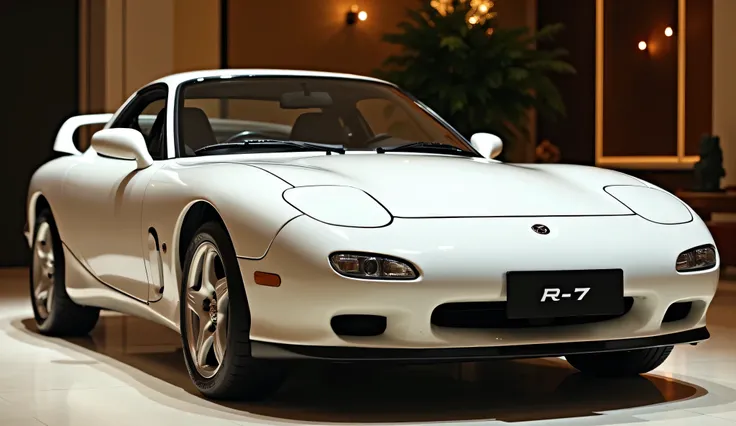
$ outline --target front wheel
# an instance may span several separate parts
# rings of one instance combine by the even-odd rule
[[[200,227],[188,248],[185,262],[180,305],[182,341],[186,365],[192,381],[201,393],[208,397],[218,399],[259,399],[267,396],[280,386],[283,376],[280,366],[250,357],[250,315],[243,282],[234,249],[224,226],[216,222],[209,222]]]
[[[615,352],[567,355],[566,358],[571,365],[583,373],[601,377],[619,377],[634,376],[650,372],[661,365],[668,357],[673,350],[673,346],[663,346],[643,349]]]

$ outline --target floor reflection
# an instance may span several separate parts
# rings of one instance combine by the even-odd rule
[[[306,363],[292,365],[292,374],[281,390],[265,403],[216,403],[223,409],[288,420],[319,422],[418,422],[494,419],[509,422],[595,416],[597,412],[647,406],[693,398],[707,394],[703,388],[676,380],[652,375],[628,379],[591,379],[581,375],[560,359],[533,360],[418,366],[404,366]],[[199,397],[188,376],[184,365],[179,337],[176,333],[147,321],[115,314],[105,314],[90,338],[68,339],[73,348],[85,349],[112,359]],[[35,325],[31,319],[22,320],[22,328],[35,333]],[[56,361],[61,364],[78,361]]]

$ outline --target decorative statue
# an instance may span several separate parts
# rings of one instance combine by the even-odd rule
[[[549,141],[545,139],[536,147],[535,154],[535,158],[537,163],[556,163],[560,161],[561,157],[560,149]]]
[[[703,192],[718,192],[722,191],[720,187],[721,178],[725,176],[725,171],[723,167],[723,158],[722,151],[720,147],[720,138],[717,136],[707,135],[703,135],[700,144],[700,159],[694,166],[696,186],[695,190]]]

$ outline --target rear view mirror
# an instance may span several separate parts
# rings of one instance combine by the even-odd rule
[[[91,143],[92,148],[99,154],[116,159],[127,160],[135,160],[137,164],[137,169],[143,169],[148,167],[154,163],[148,151],[144,136],[138,131],[133,129],[121,128],[114,128],[100,130],[93,135]]]
[[[329,107],[333,105],[332,97],[326,92],[313,92],[301,91],[299,92],[291,92],[283,94],[280,99],[280,107],[283,109],[300,109],[323,108]]]
[[[488,133],[477,133],[471,136],[470,142],[471,146],[484,157],[490,159],[497,157],[502,152],[503,146],[503,142],[498,136]]]

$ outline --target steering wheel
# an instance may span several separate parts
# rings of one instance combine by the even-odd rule
[[[273,135],[270,135],[266,133],[257,131],[246,130],[235,134],[231,136],[221,143],[231,143],[238,142],[244,140],[272,139],[275,139]]]

